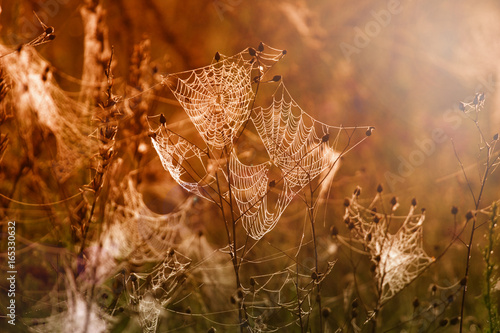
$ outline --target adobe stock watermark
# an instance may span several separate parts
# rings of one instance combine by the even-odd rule
[[[9,300],[6,309],[6,315],[8,324],[15,326],[16,324],[16,278],[17,274],[16,265],[16,221],[9,221],[7,227],[7,269],[6,273],[8,277],[6,279],[8,283],[7,295]]]
[[[342,53],[349,63],[353,54],[358,54],[371,43],[371,41],[379,35],[383,29],[387,27],[391,22],[394,15],[400,14],[403,10],[400,0],[387,0],[387,9],[383,9],[378,11],[371,11],[370,14],[373,19],[369,21],[364,25],[363,29],[357,25],[354,29],[354,35],[352,43],[343,42],[339,44]]]
[[[224,19],[224,13],[230,11],[232,11],[244,1],[242,0],[213,0],[212,4],[214,5],[215,10],[218,15],[220,20],[223,21]]]
[[[408,178],[412,176],[416,169],[424,163],[429,157],[435,153],[439,145],[449,141],[450,137],[445,133],[444,129],[438,127],[433,129],[427,137],[421,138],[414,141],[416,147],[406,156],[399,155],[398,158],[399,163],[397,168],[397,172],[386,171],[384,175],[386,183],[388,184],[390,190],[394,192],[398,183],[404,184]],[[453,130],[457,130],[462,124],[467,115],[456,107],[445,111],[442,117],[445,124]],[[484,78],[479,78],[480,84],[476,87],[476,91],[482,91],[492,93],[495,91],[496,83],[492,74]],[[463,102],[473,102],[474,96],[468,96]]]
[[[19,28],[17,33],[12,32],[4,37],[5,42],[12,45],[16,45],[31,39],[40,34],[42,28],[35,15],[32,15],[29,19],[23,16],[19,17]],[[35,2],[39,5],[39,9],[36,12],[41,21],[49,25],[50,25],[50,19],[54,17],[59,13],[61,5],[65,5],[72,0],[49,0],[45,1],[37,0]]]

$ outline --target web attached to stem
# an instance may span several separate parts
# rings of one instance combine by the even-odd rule
[[[208,146],[216,148],[222,148],[232,144],[242,124],[247,121],[250,111],[250,103],[254,95],[251,82],[259,82],[269,67],[282,58],[286,52],[268,47],[261,46],[258,51],[250,47],[233,56],[228,57],[216,54],[215,62],[208,66],[185,72],[173,74],[166,76],[164,81],[171,90]],[[251,79],[253,70],[257,72],[255,79]]]
[[[177,211],[163,215],[152,212],[143,201],[142,194],[138,192],[131,177],[127,177],[119,188],[122,194],[123,204],[119,204],[117,199],[112,205],[108,205],[108,216],[111,223],[105,230],[103,238],[104,248],[109,249],[115,249],[115,257],[120,258],[127,258],[128,261],[134,264],[143,264],[147,262],[156,262],[163,259],[170,250],[175,244],[175,240],[179,233],[185,226],[186,215],[191,205],[191,201],[186,201]]]
[[[272,161],[282,172],[284,178],[296,192],[306,186],[322,172],[333,168],[341,154],[335,150],[334,145],[338,139],[333,140],[333,145],[329,144],[329,139],[340,134],[344,127],[329,126],[316,120],[301,109],[291,97],[282,83],[273,98],[273,102],[268,108],[257,107],[252,114],[252,120],[265,147]]]
[[[131,301],[136,307],[139,317],[140,322],[144,332],[156,332],[159,316],[162,308],[168,306],[180,291],[182,286],[187,278],[186,272],[190,264],[190,260],[186,258],[178,258],[177,253],[172,250],[163,261],[154,268],[151,273],[132,273],[129,277],[127,283],[127,288]]]
[[[359,192],[355,191],[346,210],[344,219],[355,238],[369,254],[376,268],[375,273],[380,294],[380,304],[385,303],[419,276],[419,274],[433,262],[434,258],[427,255],[423,248],[423,233],[422,229],[425,218],[425,210],[420,214],[415,214],[416,202],[412,204],[406,217],[399,217],[389,214],[378,213],[374,203],[381,196],[378,195],[368,209],[358,203]],[[395,233],[388,233],[391,223],[399,223],[403,220],[402,224]],[[393,211],[399,206],[394,202]]]
[[[207,171],[208,159],[208,154],[187,140],[167,129],[165,125],[161,124],[156,129],[150,128],[152,132],[150,135],[153,146],[158,154],[163,166],[170,174],[175,181],[186,190],[196,195],[204,198],[210,201],[213,201],[209,193],[210,184],[214,183],[215,179],[213,172]],[[157,118],[162,116],[155,116]]]
[[[257,240],[261,238],[268,232],[274,228],[282,214],[295,195],[289,188],[287,179],[284,179],[284,184],[279,196],[274,205],[269,203],[268,190],[268,175],[270,163],[265,163],[255,166],[248,166],[243,164],[238,160],[237,156],[233,153],[230,158],[229,169],[231,176],[231,182],[232,193],[235,199],[241,215],[242,224],[249,236]],[[272,211],[269,210],[268,206],[272,206]]]

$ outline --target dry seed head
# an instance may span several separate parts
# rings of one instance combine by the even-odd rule
[[[467,221],[471,220],[474,216],[472,212],[473,211],[469,211],[465,214],[467,215],[465,216]]]
[[[380,193],[383,191],[383,188],[381,184],[380,183],[377,187],[377,192]]]
[[[354,191],[354,195],[357,197],[360,196],[361,192],[361,189],[358,185]]]
[[[465,286],[467,283],[467,277],[465,277],[460,280],[460,284],[461,286]]]
[[[420,304],[419,300],[416,296],[415,298],[412,303],[412,304],[414,308],[418,308]]]
[[[456,206],[452,206],[451,211],[452,214],[455,215],[458,213],[458,208]]]
[[[444,318],[440,320],[439,325],[440,327],[444,327],[444,326],[448,325],[449,321],[447,318]]]
[[[417,201],[416,198],[413,198],[411,202],[411,205],[415,207],[417,205]]]

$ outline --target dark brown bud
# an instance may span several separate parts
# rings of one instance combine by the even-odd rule
[[[354,195],[356,196],[360,196],[361,192],[361,189],[358,185],[354,191]]]
[[[311,274],[311,278],[314,282],[315,281],[318,279],[318,275],[314,270]]]
[[[373,127],[369,127],[365,133],[366,133],[366,136],[371,136],[372,133],[375,128]]]
[[[339,232],[336,226],[332,226],[330,230],[330,233],[332,237],[333,237],[337,236]]]
[[[207,332],[208,333],[215,333],[216,331],[217,330],[213,327],[210,327]]]
[[[256,282],[254,278],[252,276],[250,279],[250,284],[251,286],[255,286]]]
[[[52,34],[54,32],[54,28],[52,27],[48,27],[45,29],[45,33],[48,35]]]
[[[322,310],[322,314],[323,318],[327,318],[329,317],[331,313],[331,309],[328,307],[324,307]]]
[[[329,133],[325,134],[322,138],[322,143],[328,142],[329,141],[329,137],[330,137]]]
[[[465,286],[467,283],[467,277],[465,277],[460,280],[460,284],[461,286]]]
[[[220,52],[216,52],[215,57],[215,59],[218,63],[221,57],[219,53]]]
[[[258,51],[260,52],[263,52],[264,50],[264,45],[261,41],[258,47]]]
[[[454,318],[450,319],[450,325],[455,325],[459,323],[460,319],[460,317],[452,317]]]
[[[444,318],[440,320],[439,325],[439,326],[443,327],[447,325],[448,325],[449,321],[447,318]]]
[[[357,308],[359,304],[358,305],[358,300],[356,299],[354,299],[351,304],[351,306],[353,309]]]
[[[281,75],[275,75],[271,80],[271,82],[279,82],[281,79]]]
[[[419,300],[416,296],[415,298],[412,303],[412,304],[414,308],[418,308],[420,304]]]
[[[373,219],[374,224],[375,223],[379,223],[380,221],[380,219],[378,215],[375,215]]]
[[[349,230],[351,230],[355,228],[355,226],[353,222],[349,222],[348,227]]]
[[[162,114],[160,114],[160,121],[161,125],[164,125],[164,127],[166,123],[166,119],[164,115]]]
[[[456,206],[452,206],[451,211],[452,214],[455,215],[458,213],[458,208]]]
[[[413,198],[411,202],[411,205],[415,207],[417,205],[417,201],[416,198]]]
[[[390,201],[390,202],[392,206],[396,206],[398,202],[396,197],[392,197]]]
[[[271,180],[269,183],[269,187],[271,188],[275,187],[276,183],[275,180]]]
[[[499,136],[499,134],[497,133],[493,136],[493,140],[496,141],[498,140]]]
[[[256,50],[250,47],[248,50],[248,51],[251,57],[252,55],[252,57],[256,56],[257,52],[256,54]]]
[[[192,311],[190,307],[189,306],[185,309],[185,313],[190,314],[192,313]]]
[[[474,216],[472,212],[473,211],[469,211],[465,214],[467,215],[465,216],[467,221],[471,220]]]
[[[383,191],[383,188],[381,184],[380,183],[377,187],[377,192],[380,193]]]
[[[351,203],[349,198],[345,198],[344,201],[344,205],[345,207],[349,207]]]

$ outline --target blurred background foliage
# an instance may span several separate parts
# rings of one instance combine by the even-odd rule
[[[488,138],[500,130],[500,95],[497,91],[500,49],[500,6],[497,1],[487,0],[473,2],[441,1],[403,1],[283,0],[272,1],[214,0],[148,0],[142,1],[102,0],[109,42],[114,48],[115,94],[127,97],[125,83],[130,74],[129,62],[135,45],[145,39],[150,39],[151,60],[160,74],[177,72],[210,64],[216,51],[230,56],[249,46],[255,47],[262,41],[271,46],[287,50],[287,55],[273,69],[283,80],[299,105],[315,118],[332,125],[370,125],[376,128],[371,138],[346,156],[334,183],[326,210],[326,220],[320,232],[327,237],[331,224],[342,228],[343,201],[359,184],[364,190],[363,197],[369,201],[381,183],[387,200],[397,195],[405,208],[414,196],[428,210],[424,229],[424,245],[428,254],[437,255],[452,237],[453,221],[450,210],[454,204],[462,216],[473,207],[473,202],[450,141],[451,137],[477,191],[482,161],[478,153],[480,143],[474,124],[461,118],[458,111],[458,101],[471,101],[475,93],[484,92],[486,96],[485,108],[480,115],[480,123]],[[80,86],[67,77],[82,77],[84,34],[80,12],[81,1],[72,0],[24,1],[2,0],[0,22],[3,43],[14,47],[31,39],[41,31],[33,11],[47,24],[54,27],[57,39],[36,49],[55,67],[54,76],[64,90],[78,92]],[[422,283],[417,286],[421,293],[428,293],[431,281],[459,281],[464,271],[465,247],[458,241],[447,254],[443,261],[431,269]],[[158,212],[168,212],[179,200],[180,189],[163,181],[153,190],[142,187],[150,207]],[[269,235],[269,239],[285,244],[295,225],[293,214],[303,209],[297,201],[283,222]],[[349,280],[349,267],[338,264],[331,275],[332,294],[339,293]],[[482,207],[500,198],[499,173],[494,173],[487,184]],[[186,118],[179,106],[160,102],[150,114],[166,113],[172,119]],[[391,308],[411,311],[412,294],[392,301]],[[208,217],[199,221],[199,226],[215,239],[219,224],[210,222]],[[446,139],[432,144],[427,152],[420,153],[423,142],[428,143],[437,128]],[[481,281],[483,268],[480,260],[473,260],[470,280]],[[400,173],[400,164],[418,155],[423,158],[409,172]],[[465,309],[473,313],[473,298],[481,294],[481,283],[472,283],[470,287],[470,306]],[[160,168],[156,157],[153,181],[170,176]],[[382,21],[376,21],[382,11],[389,12],[389,8],[397,9]],[[162,98],[173,100],[173,95],[163,89]],[[478,259],[481,255],[475,242],[473,256]],[[483,242],[481,228],[476,242]],[[483,314],[474,313],[481,321]]]

